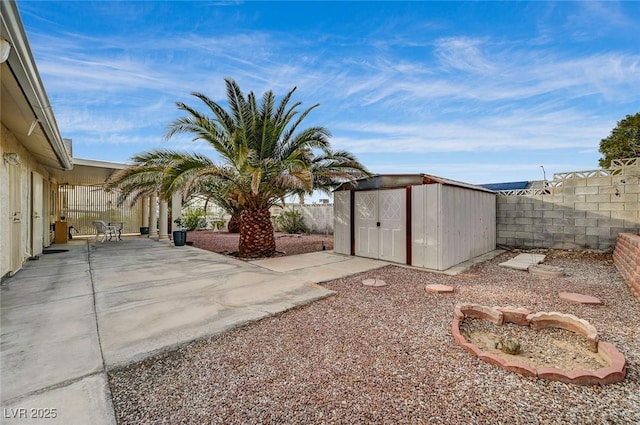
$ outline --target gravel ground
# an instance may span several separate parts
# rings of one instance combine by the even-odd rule
[[[275,257],[280,256],[302,254],[322,250],[323,244],[327,250],[333,249],[333,236],[312,234],[306,235],[299,235],[276,232],[276,253]],[[211,230],[205,230],[203,231],[189,231],[187,237],[187,241],[193,241],[195,247],[227,255],[231,255],[238,252],[238,248],[239,234],[235,233],[221,232],[215,232]]]
[[[511,251],[455,277],[393,266],[324,284],[338,293],[334,296],[209,339],[190,344],[178,350],[110,373],[109,380],[119,424],[374,423],[442,424],[640,424],[640,306],[614,268],[610,256],[553,253],[545,263],[566,268],[567,278],[547,279],[496,266],[517,254]],[[479,360],[455,344],[450,329],[454,306],[459,302],[525,307],[533,311],[561,311],[586,319],[598,329],[601,339],[615,344],[627,359],[628,370],[625,382],[604,386],[578,386],[520,376]],[[578,292],[599,297],[605,306],[571,305],[558,299],[557,291]],[[454,285],[456,293],[436,295],[424,292],[425,283]],[[360,283],[364,278],[383,278],[388,286],[367,288]]]

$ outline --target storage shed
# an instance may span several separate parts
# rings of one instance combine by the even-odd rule
[[[360,256],[437,270],[445,270],[455,265],[495,249],[496,243],[496,201],[494,192],[482,187],[425,174],[407,175],[378,175],[352,183],[344,183],[334,191],[334,251],[342,254]]]

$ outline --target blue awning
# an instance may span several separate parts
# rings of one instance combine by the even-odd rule
[[[529,185],[529,181],[522,181],[518,182],[506,182],[502,183],[482,184],[480,186],[494,191],[517,190],[525,189]]]

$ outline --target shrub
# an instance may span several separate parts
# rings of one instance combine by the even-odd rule
[[[186,210],[182,212],[182,224],[187,230],[204,229],[207,225],[207,221],[205,217],[205,213],[203,209],[198,208],[196,209],[192,209]]]
[[[304,220],[304,218],[300,212],[295,210],[285,211],[276,217],[275,218],[276,223],[284,232],[293,234],[294,233],[308,233],[309,229]]]

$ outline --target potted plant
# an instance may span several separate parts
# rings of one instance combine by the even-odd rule
[[[174,231],[172,233],[173,238],[173,242],[175,246],[184,246],[186,243],[187,233],[185,229],[183,227],[183,221],[181,217],[177,217],[174,221],[180,228],[180,230]]]

